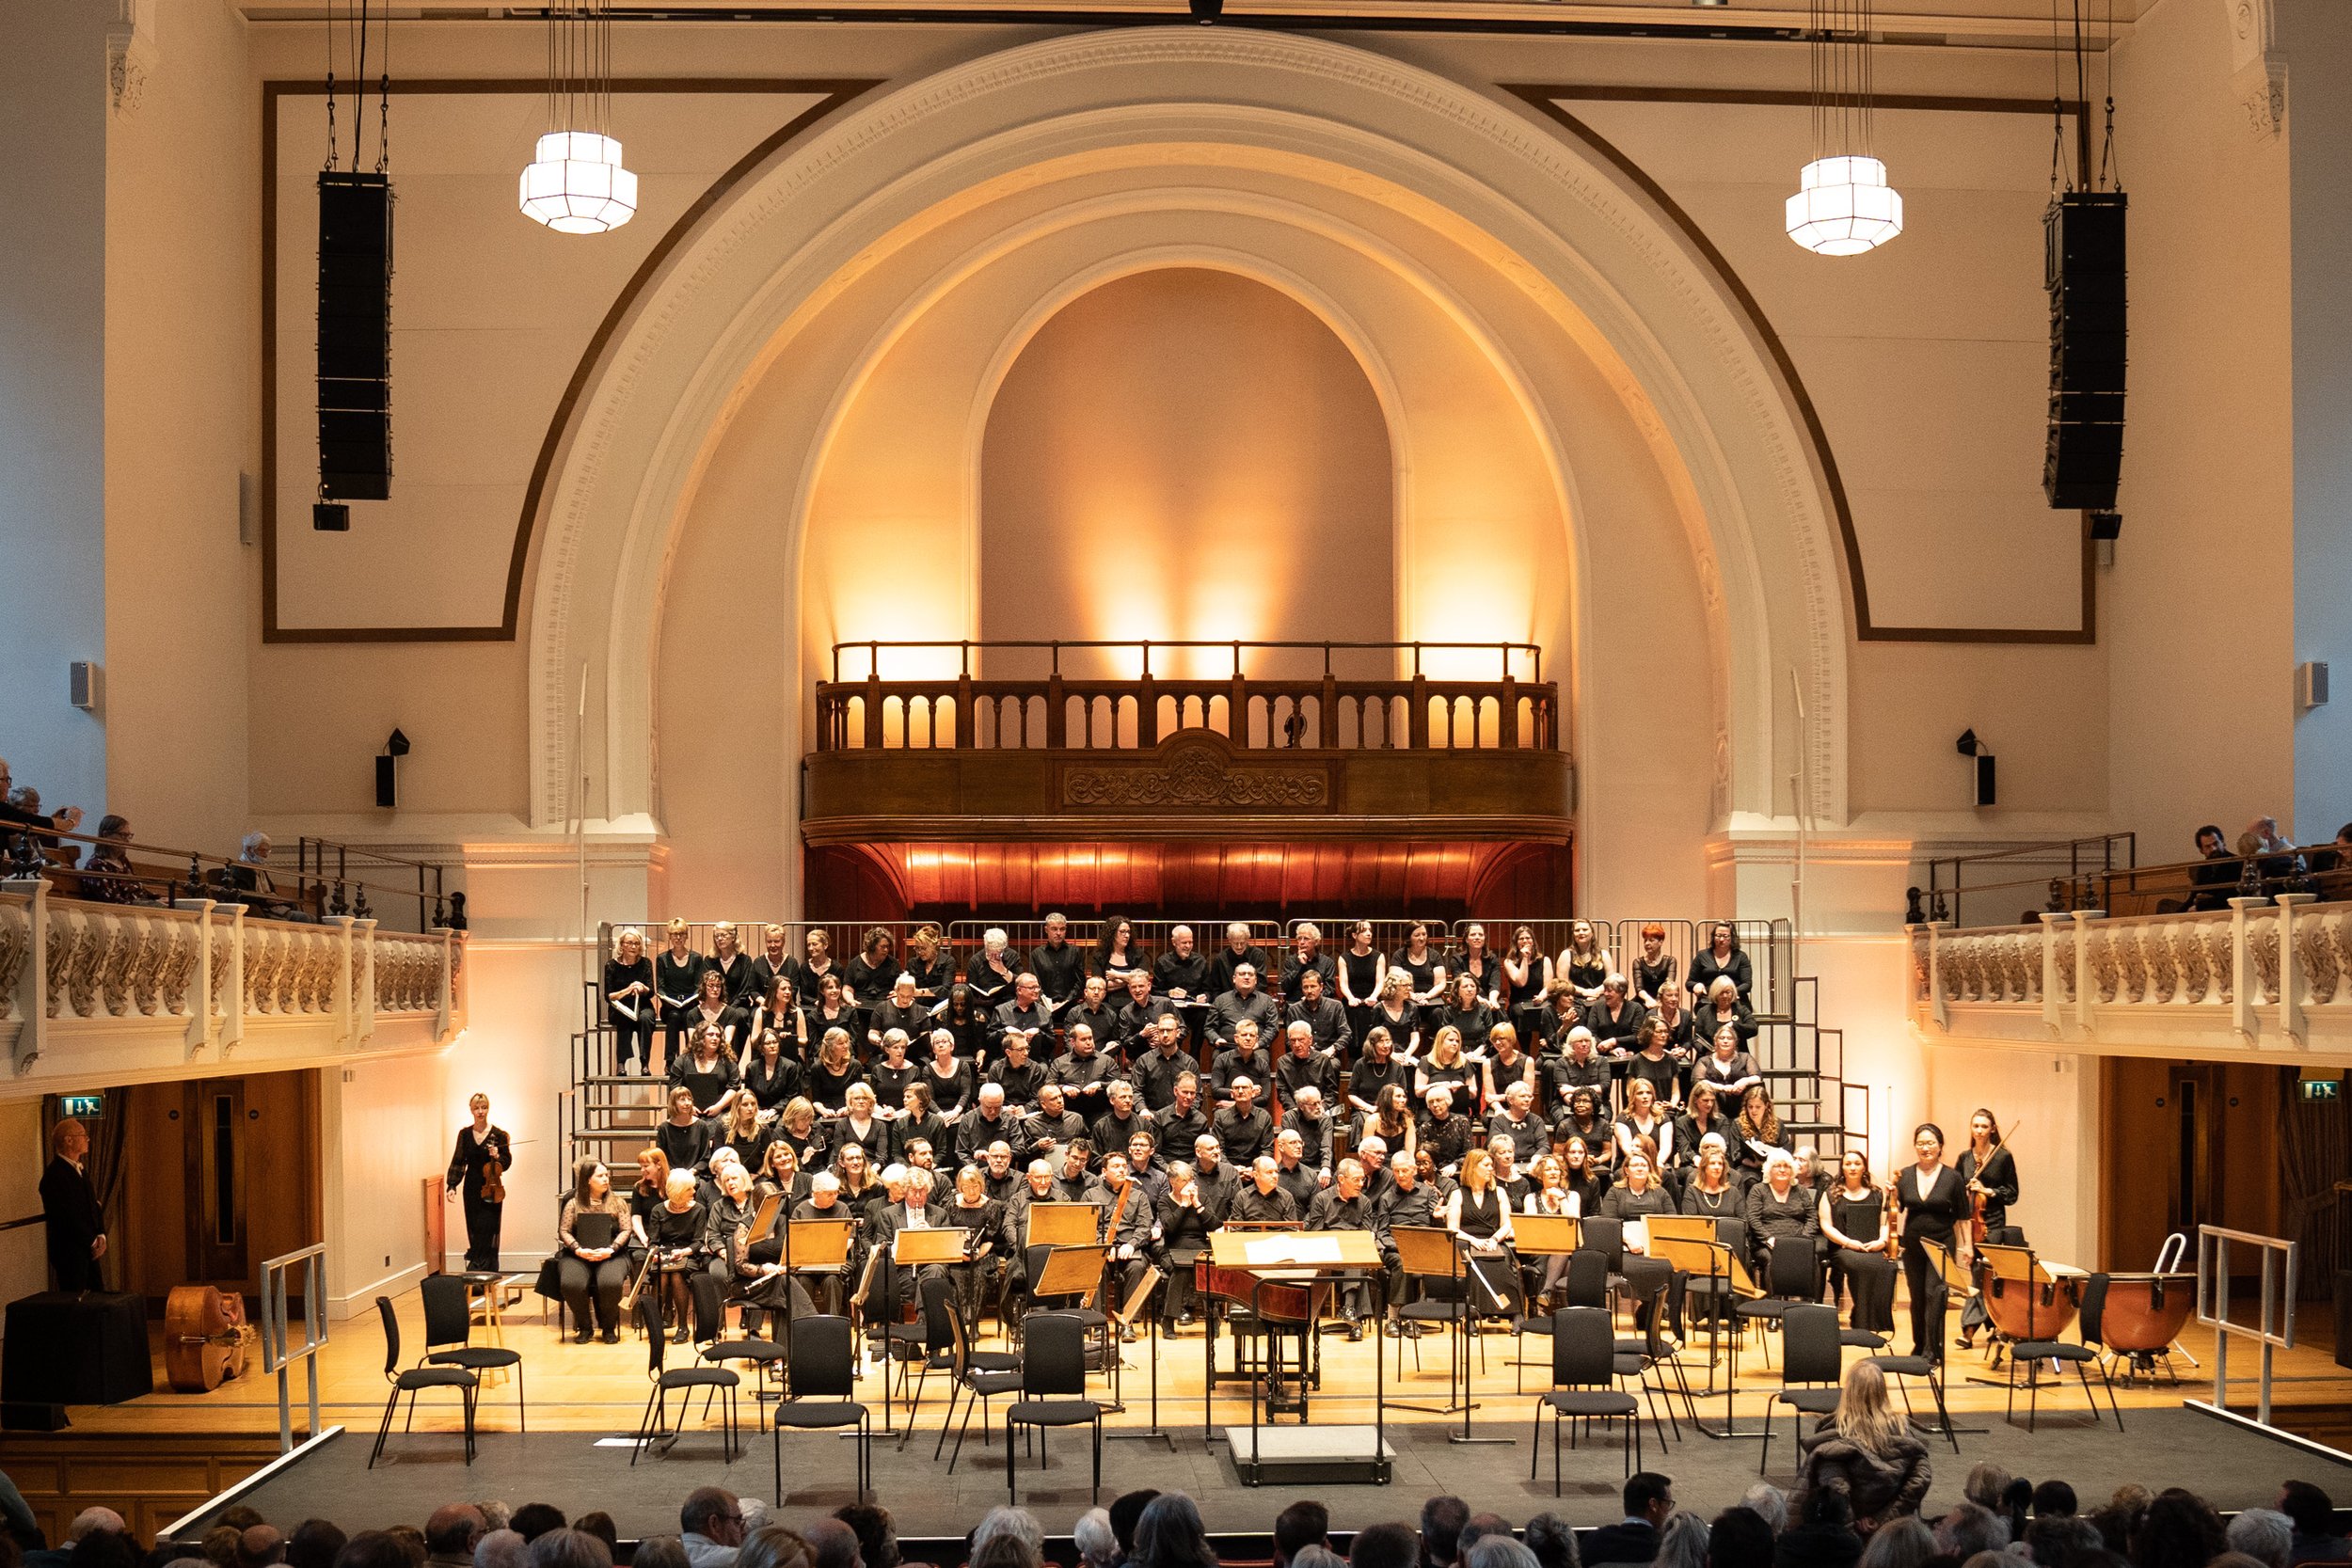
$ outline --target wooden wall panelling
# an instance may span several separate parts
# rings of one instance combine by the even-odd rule
[[[52,1545],[61,1544],[72,1517],[86,1507],[104,1506],[120,1513],[140,1541],[151,1541],[159,1529],[278,1458],[275,1433],[106,1434],[11,1433],[0,1437],[0,1467],[17,1483]]]

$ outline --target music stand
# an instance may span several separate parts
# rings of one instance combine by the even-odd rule
[[[1371,1232],[1349,1228],[1308,1233],[1285,1227],[1273,1233],[1222,1230],[1210,1234],[1211,1264],[1219,1270],[1248,1274],[1252,1279],[1250,1309],[1264,1334],[1265,1349],[1261,1364],[1270,1402],[1279,1362],[1274,1334],[1264,1309],[1263,1293],[1269,1285],[1308,1285],[1310,1297],[1303,1338],[1311,1342],[1315,1319],[1314,1295],[1338,1280],[1375,1276],[1380,1269],[1379,1248]],[[1385,1355],[1375,1334],[1375,1437],[1373,1454],[1375,1483],[1387,1484],[1391,1476],[1385,1441]],[[1233,1454],[1237,1473],[1247,1484],[1257,1485],[1263,1479],[1258,1434],[1261,1427],[1257,1379],[1250,1381],[1250,1452],[1246,1462],[1238,1450]],[[1214,1385],[1204,1387],[1204,1408],[1213,1411]],[[1301,1379],[1307,1372],[1302,1350]]]
[[[1160,1313],[1154,1310],[1149,1319],[1150,1403],[1150,1422],[1146,1429],[1121,1429],[1105,1433],[1112,1440],[1156,1440],[1165,1442],[1171,1452],[1175,1451],[1173,1434],[1160,1428],[1158,1409],[1158,1331]],[[1120,1330],[1128,1330],[1167,1277],[1156,1265],[1147,1265],[1144,1276],[1111,1321]]]
[[[1455,1302],[1455,1342],[1449,1350],[1449,1383],[1447,1402],[1441,1408],[1398,1402],[1400,1408],[1441,1415],[1463,1414],[1467,1429],[1469,1412],[1476,1407],[1469,1398],[1466,1317],[1468,1301],[1462,1254],[1451,1230],[1429,1227],[1391,1227],[1391,1235],[1398,1255],[1398,1270],[1408,1277],[1447,1279]]]
[[[1718,1220],[1710,1215],[1645,1215],[1645,1228],[1651,1241],[1669,1240],[1707,1243],[1718,1242]]]
[[[1040,1203],[1030,1206],[1025,1246],[1045,1245],[1057,1248],[1092,1245],[1100,1240],[1102,1208],[1095,1203],[1073,1202],[1070,1203]],[[1048,1292],[1033,1285],[1031,1291],[1033,1297],[1070,1292]]]
[[[1521,1257],[1548,1257],[1567,1255],[1579,1250],[1581,1243],[1581,1220],[1573,1215],[1525,1214],[1513,1216],[1514,1248]]]
[[[1111,1248],[1097,1243],[1073,1245],[1052,1244],[1044,1266],[1031,1288],[1031,1296],[1041,1299],[1061,1296],[1077,1296],[1081,1307],[1090,1306],[1099,1291],[1102,1275]]]
[[[1710,1283],[1709,1297],[1714,1308],[1709,1314],[1710,1378],[1718,1359],[1724,1365],[1724,1417],[1721,1430],[1710,1429],[1692,1413],[1692,1427],[1712,1439],[1763,1438],[1766,1430],[1743,1432],[1737,1429],[1733,1396],[1736,1378],[1736,1352],[1727,1359],[1719,1355],[1722,1332],[1728,1326],[1736,1336],[1738,1324],[1731,1308],[1734,1297],[1755,1298],[1761,1295],[1729,1245],[1712,1239],[1694,1239],[1652,1231],[1646,1255],[1686,1274],[1705,1276]],[[1714,1222],[1705,1216],[1690,1216],[1704,1221],[1711,1228]],[[1652,1310],[1662,1310],[1662,1301]]]
[[[965,1242],[968,1232],[961,1227],[930,1227],[918,1229],[901,1229],[895,1233],[892,1253],[893,1265],[902,1267],[919,1267],[930,1264],[947,1265],[963,1261]]]

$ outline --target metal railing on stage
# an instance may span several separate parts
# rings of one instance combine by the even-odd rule
[[[2213,1401],[2187,1400],[2185,1404],[2280,1435],[2288,1435],[2272,1424],[2272,1388],[2275,1352],[2295,1347],[2294,1323],[2299,1245],[2296,1242],[2209,1225],[2198,1226],[2196,1321],[2216,1332]],[[2260,1249],[2261,1309],[2259,1323],[2251,1327],[2235,1323],[2231,1316],[2230,1248],[2233,1243]],[[2262,1346],[2254,1421],[2227,1408],[2230,1344],[2232,1338],[2249,1338]]]
[[[321,1243],[268,1259],[262,1264],[262,1323],[263,1370],[277,1376],[281,1455],[293,1452],[294,1445],[289,1369],[298,1360],[307,1370],[309,1421],[305,1435],[314,1439],[321,1432],[318,1354],[327,1343],[325,1269],[326,1244]],[[289,1273],[297,1265],[302,1265],[305,1338],[300,1344],[290,1343]]]

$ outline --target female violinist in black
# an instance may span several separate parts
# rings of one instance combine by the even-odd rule
[[[2016,1163],[1990,1109],[1980,1107],[1970,1116],[1970,1147],[1962,1152],[1957,1163],[1958,1173],[1966,1187],[1972,1210],[1979,1197],[1982,1201],[1983,1240],[2008,1245],[2023,1239],[2008,1223],[2008,1208],[2017,1200],[2020,1191]],[[1973,1348],[1973,1335],[1988,1319],[1980,1296],[1971,1298],[1963,1315],[1959,1337],[1963,1349]]]
[[[1901,1263],[1911,1300],[1913,1352],[1939,1364],[1943,1358],[1943,1321],[1947,1295],[1944,1280],[1928,1257],[1923,1243],[1931,1240],[1951,1250],[1963,1265],[1973,1257],[1973,1246],[1962,1227],[1969,1217],[1971,1205],[1960,1174],[1942,1163],[1944,1139],[1941,1128],[1925,1121],[1915,1131],[1915,1164],[1902,1170],[1894,1189],[1901,1218]]]

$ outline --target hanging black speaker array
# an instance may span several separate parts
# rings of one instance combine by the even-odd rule
[[[387,499],[390,474],[389,354],[389,319],[391,267],[392,194],[386,173],[327,171],[319,175],[319,248],[317,375],[321,496],[330,500]]]
[[[2049,297],[2051,350],[2044,490],[2053,508],[2111,510],[2116,504],[2124,427],[2126,352],[2125,221],[2127,198],[2122,191],[2082,191],[2060,194],[2045,213],[2045,281]]]

